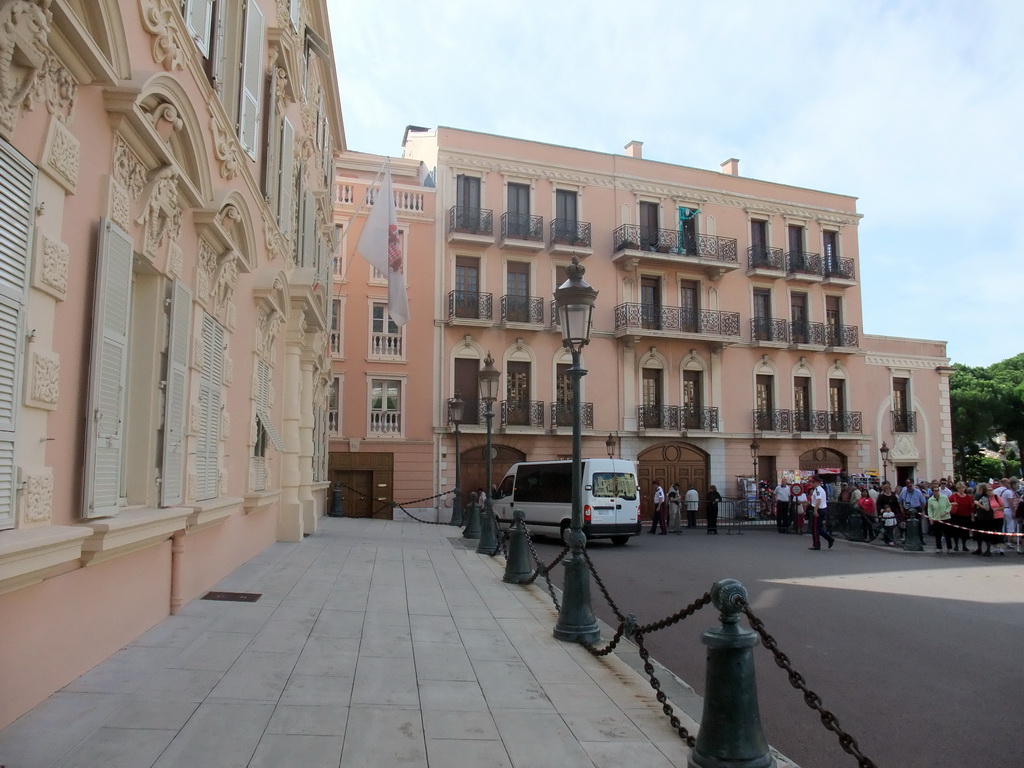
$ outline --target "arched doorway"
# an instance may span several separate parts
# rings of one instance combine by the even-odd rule
[[[813,472],[823,477],[827,483],[841,475],[848,474],[848,464],[846,455],[833,449],[820,447],[803,452],[799,458],[799,469],[803,472]]]
[[[709,458],[707,454],[694,446],[680,442],[672,442],[652,447],[640,453],[637,459],[639,485],[641,496],[641,517],[646,520],[652,520],[652,506],[653,480],[658,479],[663,481],[666,492],[677,481],[685,494],[691,481],[703,500],[708,487],[709,465]]]
[[[481,445],[464,450],[461,455],[461,475],[463,503],[468,505],[470,493],[486,486],[486,445]],[[526,454],[516,449],[498,444],[492,444],[492,478],[494,484],[499,484],[507,471],[513,464],[526,460]]]

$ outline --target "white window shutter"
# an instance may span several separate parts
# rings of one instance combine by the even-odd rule
[[[114,515],[118,512],[121,481],[128,355],[133,248],[130,236],[111,221],[102,219],[101,226],[94,303],[91,356],[91,371],[88,407],[86,414],[87,428],[84,516],[89,518]]]
[[[316,257],[316,200],[308,190],[304,190],[303,216],[302,225],[303,229],[302,244],[302,250],[299,255],[299,264],[304,267],[313,267]]]
[[[186,0],[184,12],[187,29],[190,35],[205,58],[209,58],[210,52],[211,34],[213,10],[213,0]]]
[[[219,446],[222,396],[221,398],[225,336],[223,327],[211,316],[204,313],[202,330],[203,348],[202,373],[200,379],[199,399],[201,423],[196,460],[197,488],[197,500],[216,498],[219,494]]]
[[[268,364],[262,360],[257,360],[257,414],[263,426],[272,445],[279,451],[285,451],[285,446],[283,440],[270,419],[270,400],[271,370]]]
[[[297,30],[299,29],[300,19],[301,0],[290,0],[290,17],[293,27]]]
[[[279,161],[280,172],[278,194],[278,219],[281,230],[287,237],[293,231],[294,186],[295,132],[294,125],[285,117],[282,123],[280,156]]]
[[[35,169],[4,142],[0,142],[0,528],[8,528],[14,525],[16,472],[15,441],[20,383],[23,310],[28,270],[28,260],[33,240]]]
[[[251,0],[247,5],[241,74],[241,91],[239,115],[239,139],[243,148],[251,158],[256,159],[261,107],[261,94],[263,82],[263,69],[264,15],[255,1]]]
[[[183,475],[185,467],[185,456],[186,402],[192,304],[192,294],[184,283],[175,280],[173,287],[170,317],[170,329],[168,345],[164,411],[163,458],[161,492],[161,506],[173,506],[183,503]]]

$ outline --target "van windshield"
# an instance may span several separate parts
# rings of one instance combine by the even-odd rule
[[[633,500],[637,498],[637,488],[635,476],[631,473],[609,472],[595,472],[593,476],[593,496],[598,497],[620,498],[628,500]]]

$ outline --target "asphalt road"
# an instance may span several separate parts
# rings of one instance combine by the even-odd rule
[[[709,535],[698,529],[668,536],[642,534],[620,548],[598,539],[587,547],[593,563],[623,613],[636,613],[642,625],[669,616],[704,594],[720,578],[736,578],[747,587],[753,609],[812,689],[878,768],[950,767],[1021,768],[1024,764],[1024,728],[1021,724],[1024,684],[1024,555],[983,558],[965,554],[912,553],[838,539],[833,550],[809,551],[810,535],[779,535],[773,530],[748,530],[742,535]],[[762,645],[754,649],[761,714],[768,741],[804,768],[856,766],[856,760],[839,747],[836,735],[827,731]],[[717,612],[710,606],[682,623],[644,638],[651,655],[704,695],[706,652],[699,635],[716,622]],[[592,585],[594,613],[613,627],[618,623],[596,586]],[[538,557],[549,563],[561,548],[555,540],[537,539]]]

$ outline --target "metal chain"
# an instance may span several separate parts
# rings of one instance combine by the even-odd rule
[[[661,685],[654,673],[654,668],[650,661],[650,656],[643,642],[643,632],[638,631],[633,638],[638,647],[640,656],[644,663],[644,669],[650,680],[651,687],[655,690],[657,700],[662,706],[662,710],[669,718],[671,724],[679,736],[691,749],[695,747],[696,740],[682,724],[680,720],[676,715],[673,708],[668,702],[667,697],[661,690]]]
[[[709,591],[686,607],[674,614],[659,621],[637,628],[637,634],[644,634],[660,630],[668,627],[691,616],[699,610],[712,602],[711,592]]]
[[[585,548],[583,554],[590,571],[604,596],[608,604],[612,609],[621,626],[626,620],[626,615],[625,617],[611,596],[603,581],[600,577]]]
[[[815,692],[808,688],[802,675],[794,670],[787,655],[779,650],[777,641],[766,631],[763,621],[756,616],[746,601],[740,601],[740,605],[752,628],[760,637],[763,645],[773,654],[776,664],[785,671],[792,686],[802,692],[805,703],[819,714],[822,723],[826,729],[837,734],[839,743],[845,752],[855,757],[860,768],[878,768],[874,762],[862,754],[855,739],[843,730],[834,714],[823,707],[821,697]]]
[[[547,582],[548,590],[556,609],[560,611],[560,606],[555,593],[554,588],[549,575],[550,571],[571,551],[567,545],[549,565],[545,566],[540,560],[535,549],[527,528],[525,530],[528,546],[532,557],[537,566],[529,579],[524,584],[533,584],[539,576],[543,576]]]

